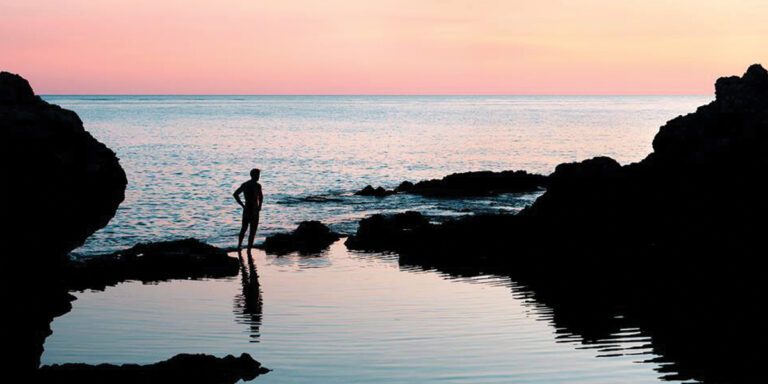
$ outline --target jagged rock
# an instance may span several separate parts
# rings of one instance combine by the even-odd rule
[[[277,234],[267,237],[263,245],[266,252],[279,255],[297,251],[303,254],[310,254],[317,253],[327,248],[334,242],[340,239],[340,235],[330,230],[327,226],[320,222],[316,221],[302,221],[294,232]]]
[[[129,249],[108,254],[76,259],[66,265],[64,271],[69,289],[101,289],[128,280],[136,280],[146,282],[174,279],[218,278],[237,275],[240,265],[237,259],[229,256],[225,250],[210,245],[193,238],[188,239],[151,243],[139,244]]]
[[[0,71],[0,163],[4,186],[0,200],[4,233],[9,241],[3,243],[24,245],[35,244],[41,262],[59,260],[97,230],[105,226],[114,215],[119,204],[123,201],[126,184],[126,176],[114,153],[84,130],[83,125],[77,114],[46,102],[34,94],[28,82],[20,76]]]
[[[415,184],[406,181],[400,184],[395,191],[434,197],[456,197],[479,196],[491,196],[506,193],[529,192],[539,190],[547,185],[547,177],[539,174],[530,174],[525,171],[504,171],[500,172],[481,171],[451,174],[441,179],[437,179],[421,181]]]
[[[107,224],[124,198],[126,177],[114,152],[88,134],[76,113],[48,103],[36,96],[28,82],[20,76],[0,71],[0,170],[3,180],[0,196],[3,253],[0,257],[0,268],[3,272],[2,290],[11,293],[6,301],[6,311],[15,315],[4,317],[2,328],[8,330],[6,348],[14,352],[5,360],[13,370],[32,370],[38,367],[44,339],[50,334],[50,320],[70,309],[71,296],[66,291],[60,268],[66,261],[67,253],[83,243],[87,237]]]
[[[768,171],[768,73],[760,65],[752,65],[743,77],[720,78],[716,85],[717,97],[712,103],[701,107],[694,113],[678,117],[661,127],[653,142],[654,152],[638,163],[620,167],[607,160],[600,160],[602,167],[595,167],[595,159],[557,168],[550,178],[550,185],[546,193],[520,215],[535,217],[562,228],[570,228],[570,237],[583,243],[594,242],[597,234],[610,239],[649,246],[683,247],[704,246],[709,253],[716,247],[723,249],[738,249],[751,254],[759,249],[763,218],[768,212],[768,188],[760,176]]]
[[[361,190],[355,193],[355,195],[366,196],[384,197],[395,193],[395,191],[387,190],[380,186],[374,189],[371,185],[368,185]]]
[[[161,362],[146,365],[128,364],[121,365],[105,364],[94,365],[82,364],[68,364],[45,366],[41,367],[34,375],[35,382],[92,383],[207,383],[215,384],[234,383],[243,380],[249,381],[269,371],[247,353],[243,353],[238,357],[228,355],[223,358],[202,354],[180,354]]]

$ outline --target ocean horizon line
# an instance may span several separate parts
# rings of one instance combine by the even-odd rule
[[[41,97],[52,96],[100,96],[105,97],[118,96],[123,97],[127,96],[144,97],[176,97],[180,96],[195,97],[275,97],[696,97],[713,96],[713,94],[633,94],[527,94],[129,94],[104,94],[96,93],[90,94],[70,93],[46,93],[40,95]]]

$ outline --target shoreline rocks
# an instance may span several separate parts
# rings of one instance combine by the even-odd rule
[[[209,383],[214,384],[235,383],[241,380],[249,381],[270,371],[255,360],[246,352],[237,357],[230,355],[222,358],[203,354],[179,354],[167,360],[148,365],[126,364],[122,365],[104,364],[95,365],[72,363],[67,364],[44,366],[38,369],[34,376],[37,381],[55,382],[100,383],[200,383]]]
[[[368,196],[383,197],[397,193],[393,190],[387,190],[380,186],[374,189],[371,185],[368,185],[359,191],[355,192],[355,195],[362,196]]]
[[[303,221],[299,225],[293,232],[276,234],[266,238],[262,246],[267,253],[281,255],[293,252],[298,252],[305,255],[318,253],[327,248],[333,243],[340,239],[340,235],[332,231],[324,224],[318,221]]]
[[[132,248],[108,254],[84,257],[73,260],[65,266],[64,272],[67,285],[70,289],[78,290],[89,289],[99,289],[129,280],[148,282],[176,279],[220,278],[237,275],[241,265],[238,260],[229,256],[226,251],[192,238],[180,240],[138,244]]]
[[[440,179],[423,180],[416,183],[404,181],[393,190],[388,190],[380,186],[376,188],[369,185],[354,194],[354,195],[383,197],[399,193],[411,194],[437,198],[450,198],[473,197],[495,196],[506,193],[515,193],[532,192],[543,190],[548,185],[548,176],[529,173],[525,171],[510,171],[497,172],[487,171],[480,171],[457,173],[451,174]]]
[[[547,176],[529,173],[525,171],[508,171],[499,172],[483,171],[457,173],[451,174],[440,179],[436,179],[420,181],[414,184],[406,181],[397,186],[396,191],[430,197],[457,197],[494,196],[504,193],[510,193],[531,192],[543,189],[547,186]]]

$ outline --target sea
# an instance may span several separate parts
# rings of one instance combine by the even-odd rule
[[[241,220],[240,210],[231,193],[259,167],[265,198],[257,239],[294,229],[303,220],[319,220],[342,234],[354,234],[359,220],[375,213],[419,211],[437,221],[477,213],[515,213],[531,203],[544,191],[477,198],[439,199],[402,195],[379,198],[353,195],[366,185],[394,188],[401,182],[438,178],[455,172],[517,170],[548,174],[559,164],[608,155],[623,164],[639,161],[652,151],[653,137],[663,123],[714,99],[710,96],[85,96],[50,95],[42,98],[78,113],[89,133],[115,151],[129,179],[125,198],[112,221],[72,253],[79,257],[91,257],[148,242],[194,237],[221,247],[234,247]],[[46,340],[43,364],[71,362],[152,363],[180,353],[249,354],[273,370],[254,382],[371,383],[650,383],[678,378],[652,347],[651,336],[630,324],[602,340],[588,340],[557,325],[553,311],[535,300],[527,288],[503,276],[450,276],[440,272],[400,265],[396,255],[347,251],[342,240],[317,256],[270,256],[257,249],[239,276],[225,279],[177,280],[148,284],[126,282],[102,291],[75,292],[74,310],[52,322],[53,334]],[[259,275],[257,288],[249,277]]]

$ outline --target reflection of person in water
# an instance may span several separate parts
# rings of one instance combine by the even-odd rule
[[[261,324],[262,314],[262,299],[257,270],[252,256],[249,249],[247,253],[247,259],[243,257],[242,252],[238,249],[238,258],[240,262],[241,270],[241,275],[242,293],[235,298],[235,310],[237,314],[242,314],[241,321],[250,326],[250,335],[253,342],[258,342],[260,335],[259,329]]]
[[[252,169],[250,173],[252,179],[245,182],[235,191],[233,195],[238,204],[243,207],[242,226],[239,233],[238,244],[238,250],[242,247],[243,239],[246,231],[250,226],[250,231],[248,241],[248,249],[252,248],[254,239],[259,221],[259,215],[263,201],[262,187],[258,182],[260,175],[260,169]],[[240,194],[244,194],[245,202],[244,204],[240,197]]]

